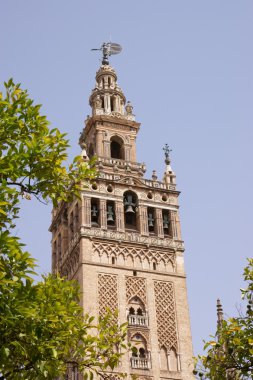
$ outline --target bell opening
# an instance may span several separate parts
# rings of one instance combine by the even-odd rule
[[[125,225],[126,229],[136,229],[137,227],[137,197],[135,193],[129,191],[124,194],[124,207],[125,221]]]
[[[110,228],[111,227],[115,226],[115,211],[114,202],[108,202],[107,205],[107,224]]]

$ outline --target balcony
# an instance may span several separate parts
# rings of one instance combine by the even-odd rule
[[[151,363],[149,359],[148,358],[132,357],[130,358],[131,368],[134,369],[142,369],[147,370],[151,368]]]
[[[148,317],[145,315],[139,315],[129,314],[128,317],[128,321],[129,325],[134,326],[144,326],[144,327],[148,326]]]

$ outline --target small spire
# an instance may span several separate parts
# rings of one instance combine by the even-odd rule
[[[169,165],[170,163],[170,158],[169,156],[172,151],[169,147],[167,143],[166,143],[163,149],[164,151],[165,157],[165,161],[166,165]]]
[[[217,323],[218,327],[220,326],[223,320],[223,310],[222,305],[220,299],[217,299]]]
[[[85,142],[80,138],[79,145],[80,143],[81,149],[82,149],[81,154],[80,154],[84,161],[88,161],[89,159],[86,149],[87,149],[87,146]]]
[[[156,170],[153,170],[152,175],[152,179],[153,181],[157,181],[157,177],[158,179],[157,175]]]
[[[131,101],[127,101],[127,103],[125,107],[126,111],[126,112],[128,115],[132,115],[133,112],[131,111],[133,111],[133,107],[131,103],[129,102]]]

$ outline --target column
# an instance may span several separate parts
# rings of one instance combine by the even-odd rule
[[[179,212],[174,213],[176,214],[176,218],[174,219],[176,219],[176,223],[177,237],[178,240],[182,240],[181,233],[181,227],[179,217]]]
[[[109,158],[111,156],[110,147],[110,141],[108,141],[104,140],[104,156]]]
[[[103,147],[103,135],[102,131],[97,131],[96,138],[96,147],[97,155],[100,156],[104,156]]]
[[[99,213],[100,223],[101,229],[107,229],[107,213],[106,204],[106,200],[100,199],[100,205],[99,210],[100,208]]]
[[[156,232],[158,236],[158,237],[163,238],[164,236],[163,224],[162,209],[157,209],[159,208],[155,209],[156,228]]]
[[[178,239],[177,227],[176,220],[177,216],[177,212],[175,211],[170,211],[171,223],[171,230],[173,238]]]
[[[177,355],[177,359],[178,371],[181,371],[181,355],[179,352]]]
[[[63,256],[68,248],[68,243],[69,245],[68,238],[68,230],[67,226],[63,225],[62,234],[62,250]]]
[[[139,223],[140,233],[145,236],[149,236],[148,224],[147,207],[142,205],[140,205],[139,208]]]
[[[117,231],[122,232],[126,231],[125,230],[124,215],[124,211],[123,202],[116,201],[115,204],[116,221],[116,225]]]
[[[172,368],[171,364],[170,351],[167,350],[167,356],[168,370],[171,371],[171,366]]]
[[[82,226],[89,227],[91,227],[91,198],[83,198],[82,203],[81,221]]]
[[[125,144],[125,147],[124,148],[125,152],[124,157],[125,161],[131,161],[130,152],[131,146],[129,144]]]
[[[104,99],[104,103],[105,113],[109,113],[111,112],[110,101],[110,96],[109,94],[105,94]]]

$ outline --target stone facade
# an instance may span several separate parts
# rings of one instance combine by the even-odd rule
[[[52,269],[71,279],[75,278],[79,281],[82,292],[82,307],[88,312],[96,316],[105,314],[106,308],[119,311],[118,322],[123,323],[128,320],[128,338],[136,348],[136,352],[124,356],[120,366],[110,378],[117,379],[117,372],[126,372],[130,380],[134,374],[139,379],[176,379],[189,380],[194,378],[192,371],[192,347],[185,276],[184,267],[184,245],[181,237],[178,200],[179,193],[176,188],[176,177],[171,168],[167,152],[166,161],[166,170],[162,181],[158,181],[155,172],[150,180],[144,178],[145,164],[136,162],[136,138],[140,125],[135,120],[130,102],[126,102],[125,96],[117,83],[117,75],[110,65],[101,65],[96,76],[96,86],[90,97],[92,116],[87,118],[80,140],[84,159],[97,155],[99,174],[95,182],[83,188],[81,198],[53,210],[52,230]],[[75,372],[75,379],[81,379],[81,375]]]

